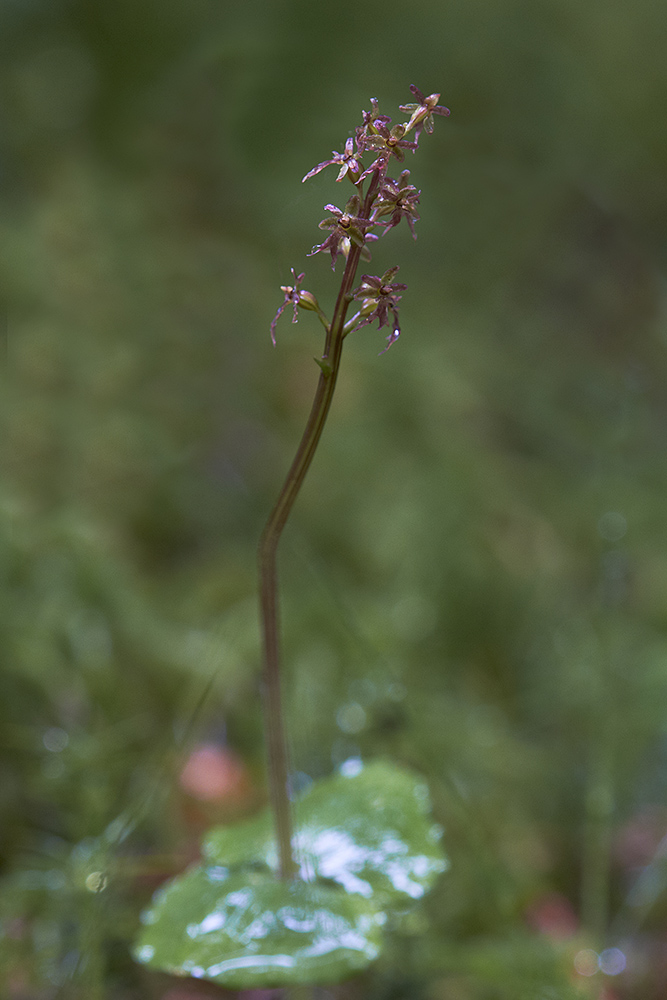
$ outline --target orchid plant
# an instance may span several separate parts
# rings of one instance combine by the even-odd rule
[[[390,117],[380,114],[377,99],[371,99],[371,110],[362,112],[362,125],[355,129],[355,139],[347,139],[344,153],[333,151],[332,158],[319,163],[303,177],[303,183],[329,166],[340,167],[336,182],[348,179],[356,190],[342,210],[331,204],[324,205],[329,214],[318,226],[330,233],[308,256],[328,251],[334,271],[339,256],[343,255],[346,262],[331,322],[325,317],[313,293],[299,288],[305,275],[292,269],[295,284],[281,287],[285,297],[270,326],[274,345],[277,320],[288,305],[293,307],[293,322],[297,322],[299,308],[316,312],[326,331],[324,350],[318,362],[321,372],[310,416],[299,447],[261,539],[259,551],[261,603],[264,646],[264,687],[265,721],[269,750],[271,799],[274,812],[282,875],[287,875],[294,870],[289,813],[287,752],[280,706],[280,672],[276,562],[277,547],[283,529],[316,450],[329,411],[340,366],[343,341],[348,334],[377,320],[379,329],[389,327],[386,350],[400,337],[398,304],[407,285],[393,281],[399,269],[396,265],[380,276],[363,274],[359,286],[353,287],[361,259],[371,260],[369,245],[406,218],[414,237],[414,222],[420,218],[415,209],[421,193],[409,182],[409,170],[403,170],[397,182],[387,174],[393,162],[403,163],[406,149],[416,152],[422,129],[433,131],[433,115],[449,116],[449,109],[438,104],[440,94],[425,95],[413,84],[410,89],[417,101],[400,107],[410,120],[389,130]],[[361,305],[349,320],[345,319],[353,300]],[[373,162],[365,168],[362,157],[372,154]],[[414,140],[405,138],[414,131]]]
[[[346,336],[377,321],[378,330],[388,328],[383,354],[400,338],[399,303],[407,286],[396,280],[398,264],[379,275],[364,273],[356,285],[360,262],[371,260],[371,246],[405,220],[414,237],[420,191],[410,183],[410,171],[403,168],[397,179],[389,175],[393,166],[418,150],[422,132],[432,133],[434,116],[449,116],[436,93],[426,96],[413,84],[414,101],[399,108],[408,119],[390,128],[391,118],[380,113],[376,99],[342,149],[304,175],[304,182],[333,165],[338,171],[336,182],[350,182],[354,190],[342,209],[329,203],[319,227],[327,235],[307,256],[329,253],[334,272],[341,256],[345,262],[332,316],[328,320],[313,293],[301,287],[305,276],[292,268],[292,283],[281,287],[284,297],[269,327],[275,347],[278,320],[290,306],[294,323],[302,310],[316,313],[325,330],[324,350],[317,360],[320,374],[311,411],[298,449],[258,545],[263,653],[262,689],[267,746],[270,811],[236,827],[213,829],[204,840],[202,861],[160,889],[151,908],[143,915],[144,927],[134,952],[139,961],[163,971],[213,980],[231,988],[331,983],[361,970],[379,955],[385,942],[389,913],[402,913],[426,892],[447,865],[440,844],[441,829],[431,821],[428,792],[421,778],[385,762],[347,761],[335,776],[315,783],[293,804],[290,799],[287,744],[281,705],[277,567],[278,543],[317,448],[333,398]]]

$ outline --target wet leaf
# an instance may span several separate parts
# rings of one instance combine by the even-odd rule
[[[335,880],[347,890],[369,898],[375,893],[377,905],[408,902],[424,895],[447,865],[440,843],[441,830],[433,823],[427,786],[420,777],[386,762],[375,762],[366,766],[351,760],[334,776],[313,784],[295,805],[295,848],[303,879],[321,877]],[[278,862],[269,812],[250,823],[234,827],[214,828],[204,840],[203,853],[210,863],[233,866],[256,857],[276,871]]]
[[[293,984],[320,984],[336,982],[364,969],[380,953],[383,916],[369,900],[335,886],[280,881],[271,873],[245,872],[229,873],[226,869],[199,864],[161,889],[156,895],[153,906],[143,916],[144,928],[135,947],[135,958],[146,965],[176,975],[210,979],[231,988],[266,987]]]
[[[208,832],[202,844],[202,853],[205,860],[209,863],[232,869],[251,863],[260,862],[270,868],[273,872],[277,872],[279,867],[277,847],[274,837],[272,817],[269,811],[265,810],[252,820],[230,826],[213,827]]]
[[[364,767],[360,761],[348,761],[337,775],[312,785],[295,805],[295,852],[302,878],[287,882],[277,879],[278,860],[271,817],[268,810],[248,823],[212,829],[203,843],[203,862],[161,888],[143,917],[144,928],[134,953],[139,961],[168,973],[212,979],[231,988],[275,986],[301,983],[322,984],[341,980],[365,968],[379,953],[386,910],[402,911],[426,893],[447,864],[440,846],[441,830],[431,820],[428,790],[420,777],[381,761]]]

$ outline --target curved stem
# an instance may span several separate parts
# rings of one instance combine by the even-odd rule
[[[277,500],[262,534],[259,546],[260,600],[263,646],[262,692],[269,767],[269,790],[279,854],[279,873],[282,878],[293,877],[297,869],[292,850],[292,826],[288,786],[289,766],[280,690],[280,653],[277,588],[277,548],[281,535],[317,448],[332,401],[339,370],[343,345],[345,320],[362,248],[353,245],[349,252],[331,323],[327,330],[319,380],[307,424],[295,456]],[[365,199],[363,211],[366,219],[379,184],[379,173],[375,171]]]

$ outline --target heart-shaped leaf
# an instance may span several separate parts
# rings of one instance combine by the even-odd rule
[[[203,845],[204,861],[159,889],[152,906],[143,916],[144,927],[134,952],[138,960],[154,968],[171,973],[211,979],[231,988],[264,987],[303,983],[322,984],[338,981],[363,969],[379,954],[386,909],[402,910],[425,893],[447,865],[440,846],[441,829],[431,821],[428,791],[421,778],[382,761],[363,767],[360,761],[348,761],[337,775],[312,785],[295,805],[295,852],[302,878],[287,881],[277,878],[278,861],[271,817],[267,811],[248,823],[210,830]]]
[[[135,947],[135,957],[144,964],[174,974],[210,979],[231,988],[268,987],[290,984],[321,984],[339,981],[365,968],[380,953],[382,916],[368,899],[347,893],[338,886],[309,884],[300,880],[282,881],[269,872],[240,872],[229,874],[227,870],[199,864],[161,889],[156,895],[153,906],[143,915],[144,928]]]

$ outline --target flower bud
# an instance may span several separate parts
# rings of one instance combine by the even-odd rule
[[[377,299],[373,298],[366,298],[363,302],[359,311],[360,315],[367,317],[376,310],[377,306]]]
[[[299,307],[307,310],[319,312],[320,308],[316,298],[310,291],[299,291],[298,304]]]

